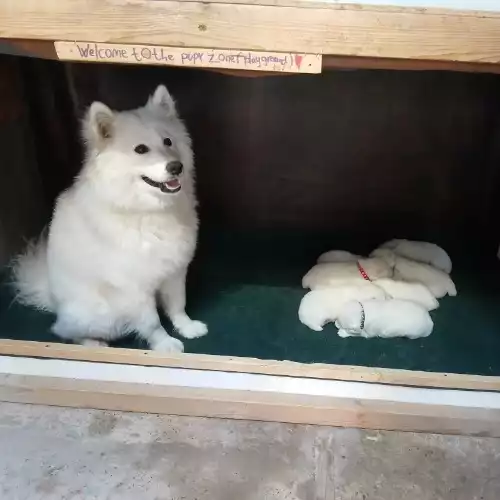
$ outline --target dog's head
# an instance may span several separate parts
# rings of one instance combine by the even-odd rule
[[[351,300],[343,304],[342,309],[336,322],[337,326],[341,328],[351,335],[356,336],[360,335],[366,319],[364,316],[364,308],[360,302],[355,300]]]
[[[369,258],[366,261],[373,275],[372,279],[389,278],[393,277],[397,263],[398,257],[392,250],[384,248],[378,248],[371,253]]]
[[[193,158],[190,139],[185,127],[177,114],[174,101],[165,86],[160,85],[150,97],[144,107],[129,111],[117,112],[100,102],[95,102],[90,106],[83,123],[83,134],[87,150],[87,160],[83,175],[105,199],[123,208],[135,210],[144,210],[160,208],[173,203],[178,194],[189,188],[193,165]]]

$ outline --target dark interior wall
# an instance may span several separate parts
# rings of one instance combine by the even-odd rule
[[[25,100],[23,76],[19,61],[13,57],[0,57],[0,220],[0,265],[6,264],[14,254],[20,251],[25,244],[25,240],[36,236],[41,230],[46,222],[49,212],[38,170],[31,126],[29,108]]]
[[[352,237],[383,239],[397,235],[457,244],[470,242],[493,249],[499,240],[497,231],[500,151],[500,76],[443,72],[333,71],[318,75],[241,78],[203,71],[110,65],[66,64],[65,69],[67,93],[73,102],[76,117],[93,100],[101,100],[118,109],[140,106],[158,83],[165,83],[177,99],[179,109],[193,136],[197,164],[202,223],[212,222],[242,229],[308,229],[334,232]],[[67,155],[72,164],[66,171],[72,174],[63,182],[70,182],[78,158]],[[75,128],[67,127],[74,141]]]
[[[30,118],[33,135],[32,139],[35,145],[45,195],[49,202],[53,202],[60,192],[67,187],[79,170],[82,156],[81,144],[79,139],[78,112],[75,102],[71,79],[68,74],[68,67],[60,62],[35,59],[19,58],[21,69],[25,84],[24,93],[24,99],[30,113]]]

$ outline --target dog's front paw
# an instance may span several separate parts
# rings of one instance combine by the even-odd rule
[[[179,334],[185,338],[190,339],[198,338],[207,334],[208,330],[207,326],[204,322],[188,319],[184,319],[181,321],[175,322],[174,325]]]
[[[184,347],[183,343],[179,340],[173,337],[167,336],[167,337],[156,343],[152,345],[152,349],[157,352],[166,353],[180,353],[184,352]]]

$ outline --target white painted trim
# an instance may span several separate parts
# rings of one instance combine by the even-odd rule
[[[383,385],[374,383],[349,382],[334,380],[323,380],[281,376],[161,367],[127,365],[52,359],[40,359],[0,356],[0,374],[7,375],[49,377],[70,380],[129,383],[179,388],[248,391],[294,395],[333,397],[348,400],[352,399],[418,404],[474,408],[500,409],[500,392],[490,392],[421,388]]]

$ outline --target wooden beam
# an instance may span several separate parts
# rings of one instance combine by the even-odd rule
[[[155,368],[148,368],[141,382],[98,380],[92,374],[93,366],[87,366],[91,378],[74,378],[61,370],[60,376],[53,376],[53,370],[47,370],[51,375],[43,374],[44,370],[30,369],[25,374],[0,372],[0,400],[11,402],[138,412],[299,423],[373,429],[408,431],[500,437],[500,409],[467,404],[467,392],[458,398],[464,404],[456,405],[429,403],[421,401],[414,402],[397,399],[392,400],[381,395],[380,390],[384,386],[376,386],[377,397],[342,397],[335,395],[315,395],[256,390],[236,390],[207,387],[185,387],[160,383],[147,372]],[[405,392],[430,392],[434,390],[402,388]],[[330,384],[347,384],[343,382],[330,382]],[[82,364],[77,362],[65,362],[74,365]],[[227,379],[231,380],[231,374],[227,374]]]
[[[290,6],[228,3],[134,0],[133,2],[122,0],[19,0],[0,3],[0,38],[19,38],[53,40],[74,40],[119,43],[130,43],[259,50],[329,54],[334,55],[488,63],[500,63],[500,14],[481,12],[368,6],[297,2]]]
[[[500,73],[500,63],[476,63],[445,61],[367,57],[343,56],[323,55],[322,70],[349,69],[362,69],[412,71],[452,71],[486,73]],[[57,55],[52,41],[45,40],[11,39],[2,39],[0,43],[0,53],[28,57],[57,60]],[[204,68],[205,70],[237,77],[253,78],[271,76],[289,76],[289,73],[259,71]]]
[[[494,391],[500,391],[500,377],[454,374],[343,365],[313,364],[306,364],[289,361],[259,360],[261,359],[193,354],[166,355],[155,352],[118,348],[91,348],[78,345],[9,340],[0,340],[0,355],[61,359],[133,365],[171,367],[213,371],[219,371],[313,378],[327,380],[338,380],[408,386]]]

